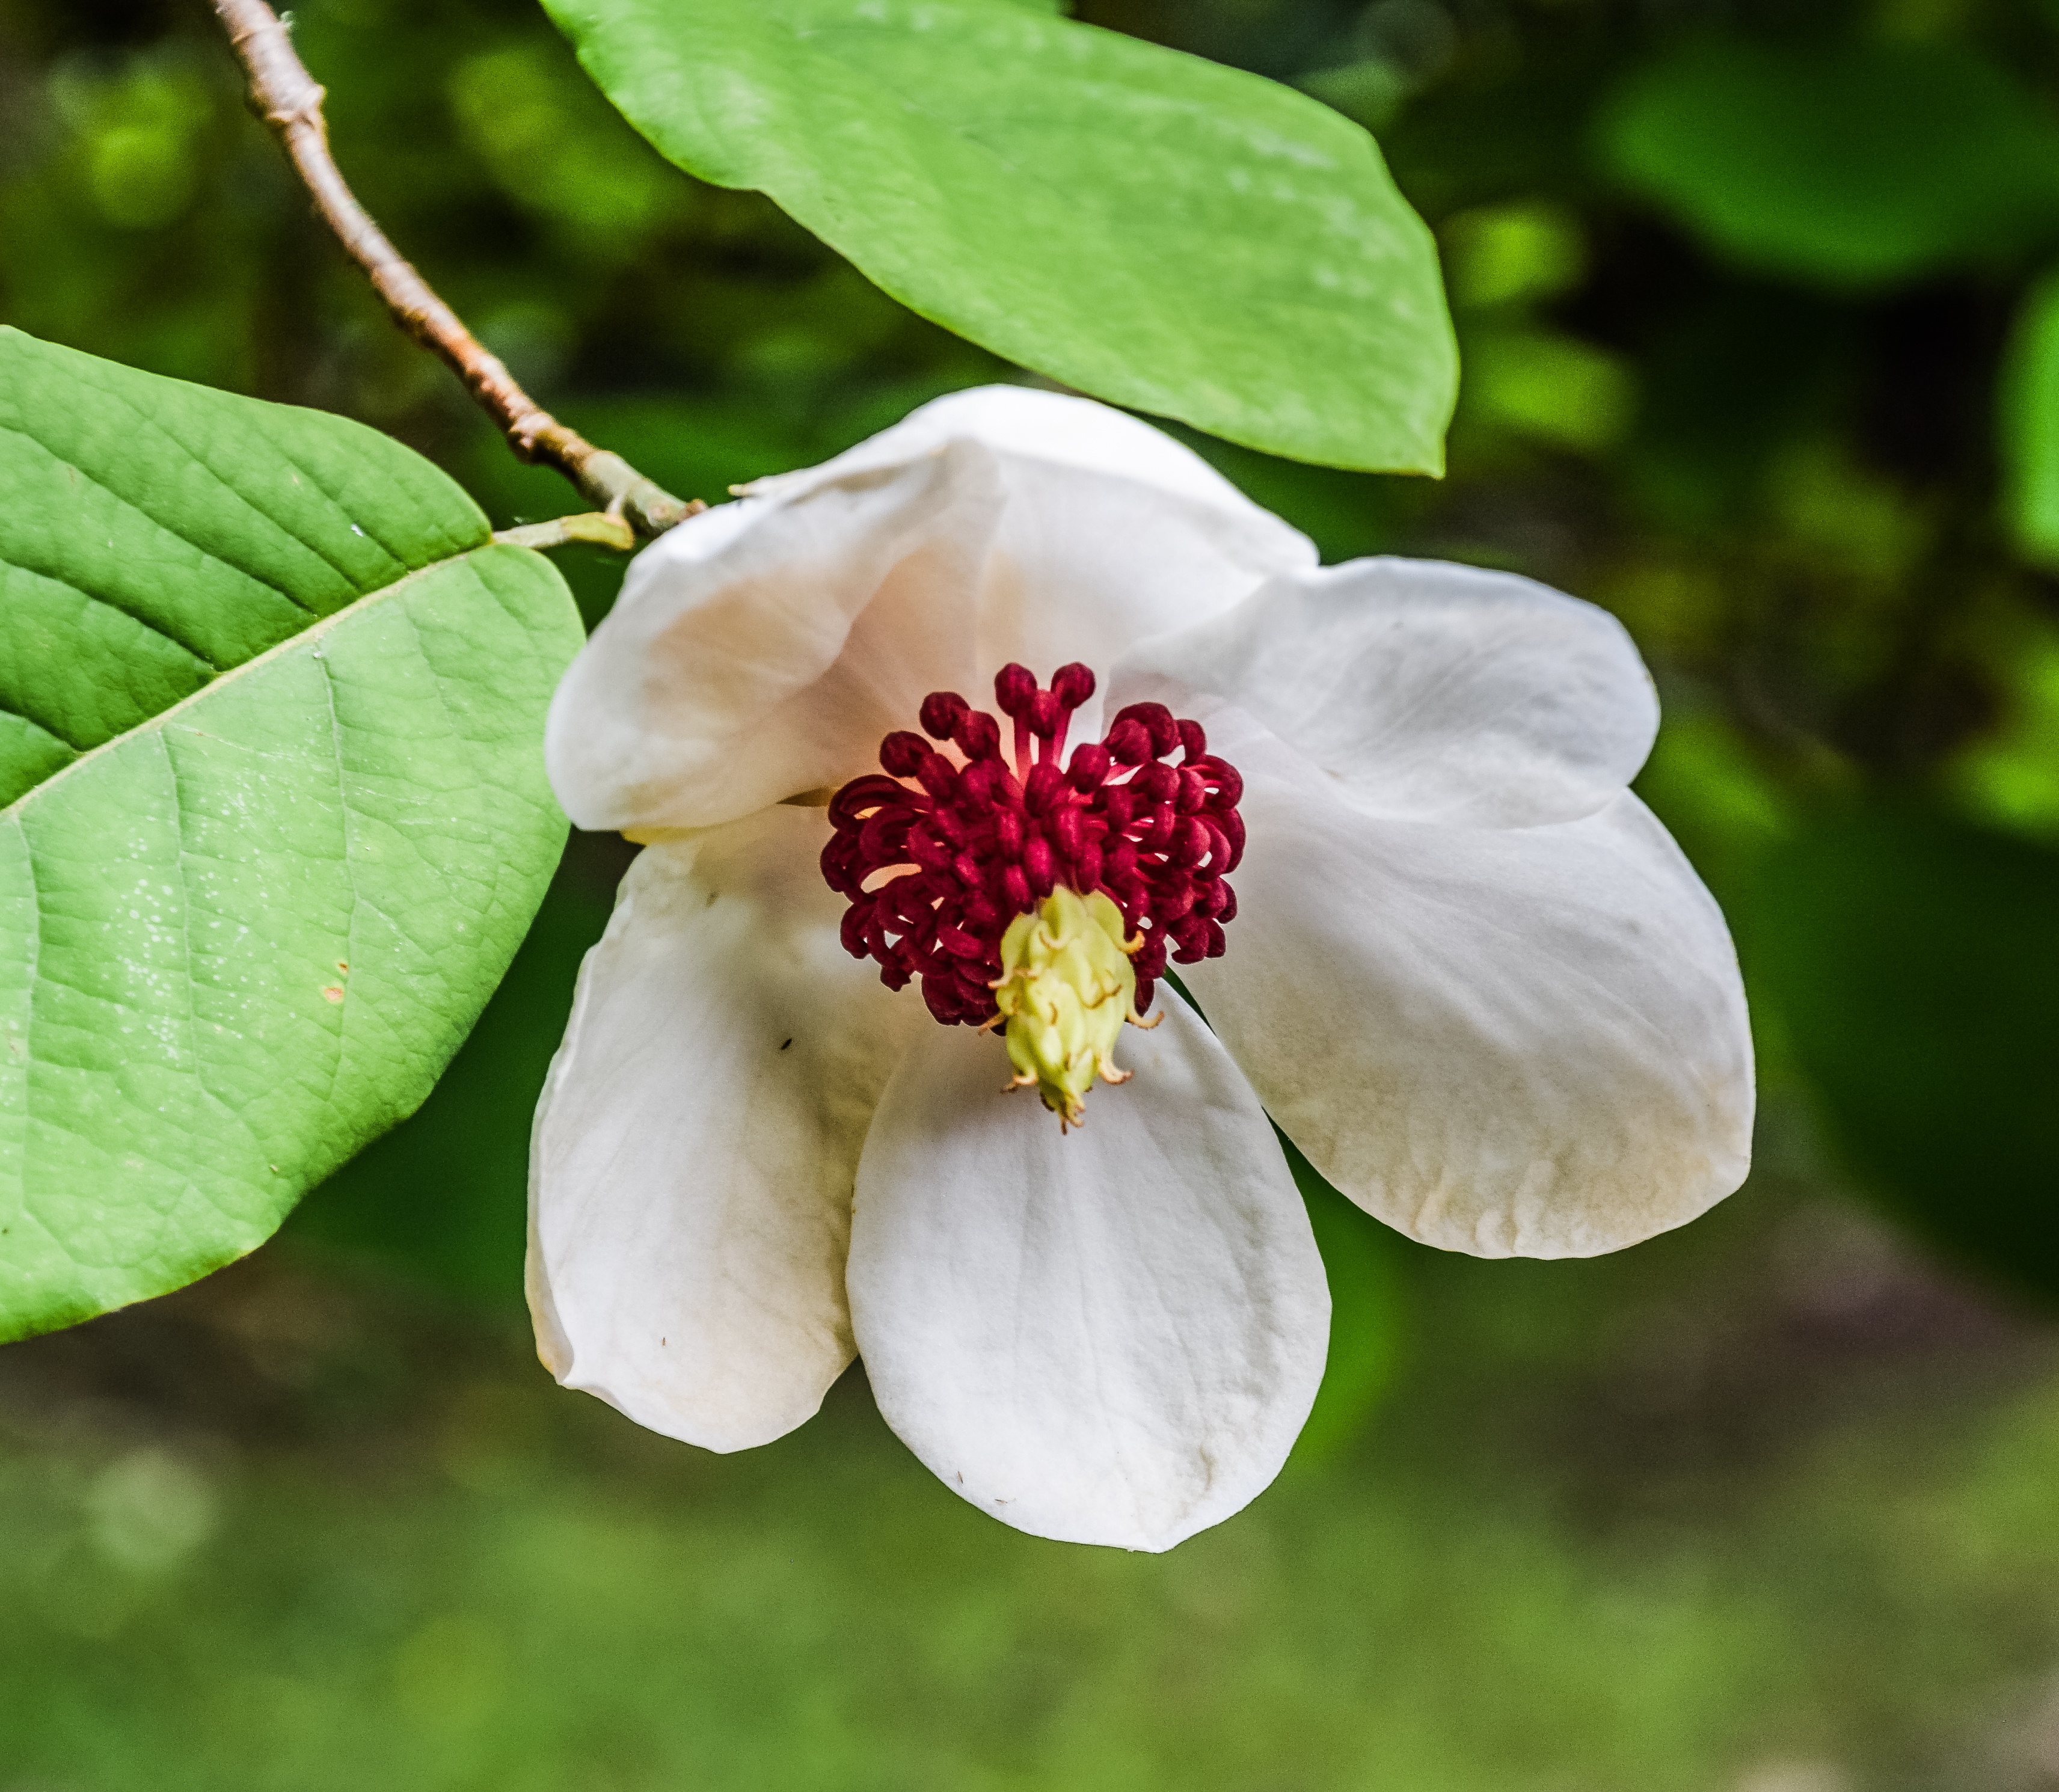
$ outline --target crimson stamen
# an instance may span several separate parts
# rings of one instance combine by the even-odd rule
[[[946,1024],[985,1025],[997,1015],[993,986],[1002,975],[1000,942],[1010,923],[1063,883],[1084,896],[1101,890],[1117,905],[1129,933],[1143,942],[1134,954],[1137,1013],[1147,1013],[1165,964],[1221,955],[1237,902],[1225,877],[1242,856],[1241,776],[1208,749],[1203,728],[1155,703],[1125,707],[1099,743],[1083,743],[1063,759],[1071,717],[1097,688],[1092,670],[1076,663],[1059,668],[1046,689],[1021,664],[1006,666],[994,681],[997,707],[1014,722],[1013,767],[1002,759],[1000,723],[954,692],[933,692],[920,707],[922,735],[898,731],[881,742],[881,774],[866,774],[842,787],[829,806],[833,835],[820,857],[825,880],[850,902],[841,935],[852,956],[876,959],[887,986],[898,990],[918,977],[930,1012]]]

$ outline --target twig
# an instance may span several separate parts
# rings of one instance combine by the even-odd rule
[[[325,222],[366,273],[400,326],[450,365],[495,420],[518,456],[563,472],[589,500],[612,515],[625,517],[639,536],[653,537],[707,507],[700,501],[675,498],[611,452],[599,448],[534,404],[499,359],[489,353],[396,249],[352,193],[332,157],[322,107],[325,91],[309,74],[292,45],[286,26],[265,0],[213,0],[249,79],[251,106],[279,137]]]
[[[636,539],[628,523],[619,514],[610,512],[568,516],[494,532],[493,539],[496,543],[540,549],[563,546],[575,541],[596,544],[623,551],[634,548]]]

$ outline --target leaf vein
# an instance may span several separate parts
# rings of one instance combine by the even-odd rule
[[[416,570],[317,621],[260,654],[217,674],[215,678],[173,705],[91,749],[0,810],[0,818],[13,818],[62,781],[76,775],[101,757],[141,735],[172,726],[175,718],[233,680],[241,679],[279,658],[318,642],[341,623],[372,606],[388,602],[408,587],[481,551],[473,548]]]

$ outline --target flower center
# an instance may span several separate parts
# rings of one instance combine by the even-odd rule
[[[1208,752],[1203,729],[1155,703],[1125,707],[1100,742],[1080,744],[1061,765],[1072,715],[1095,691],[1092,671],[1076,663],[1060,668],[1045,689],[1020,664],[1006,666],[994,679],[998,707],[1013,723],[1012,755],[1003,757],[1001,724],[954,692],[933,692],[921,706],[922,734],[898,731],[881,743],[882,770],[844,785],[828,806],[834,835],[820,857],[826,881],[850,902],[841,937],[852,955],[876,959],[890,989],[919,978],[927,1006],[940,1022],[986,1027],[1005,1020],[1018,1085],[1036,1081],[1047,1105],[1072,1125],[1093,1072],[1120,1081],[1110,1053],[1123,1020],[1141,1025],[1167,963],[1221,955],[1236,899],[1225,878],[1242,855],[1241,778],[1228,763]]]
[[[1113,1062],[1113,1048],[1124,1022],[1155,1026],[1158,1015],[1146,1021],[1135,1006],[1137,980],[1129,955],[1141,949],[1141,940],[1125,938],[1122,915],[1106,894],[1097,890],[1084,898],[1061,884],[1033,911],[1017,916],[1002,938],[1000,953],[1004,973],[994,988],[998,1017],[1005,1019],[1007,1053],[1017,1073],[1010,1087],[1037,1086],[1045,1105],[1060,1115],[1062,1127],[1082,1123],[1084,1097],[1097,1073],[1112,1085],[1129,1079]]]

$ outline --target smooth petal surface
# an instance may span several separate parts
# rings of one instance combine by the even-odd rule
[[[1511,826],[1574,819],[1609,802],[1643,765],[1657,731],[1659,709],[1651,683],[1627,632],[1608,612],[1517,575],[1445,563],[1379,558],[1280,575],[1227,613],[1141,647],[1117,667],[1116,703],[1159,695],[1193,715],[1197,695],[1235,703],[1337,782],[1340,795],[1371,813]]]
[[[814,862],[822,836],[820,812],[783,807],[689,839],[648,847],[631,867],[607,934],[583,966],[571,1022],[540,1103],[532,1145],[528,1284],[540,1356],[560,1383],[597,1394],[648,1428],[718,1451],[769,1442],[805,1420],[853,1354],[842,1278],[853,1174],[874,1103],[913,1027],[934,1028],[918,1001],[898,1001],[837,943],[840,902],[822,884]]]
[[[1068,1136],[1027,1092],[999,1093],[1008,1069],[998,1042],[966,1029],[930,1027],[890,1082],[868,1135],[859,1169],[848,1280],[857,1339],[881,1410],[902,1440],[954,1492],[1020,1530],[1064,1540],[1160,1551],[1238,1511],[1275,1477],[1311,1408],[1327,1352],[1329,1298],[1310,1225],[1277,1142],[1251,1089],[1209,1029],[1168,989],[1157,1029],[1127,1029],[1117,1054],[1134,1078],[1088,1097],[1086,1125]]]
[[[914,409],[904,420],[819,466],[758,480],[748,488],[754,495],[791,496],[831,481],[902,466],[957,440],[979,440],[1027,473],[1038,465],[1151,489],[1238,519],[1276,539],[1276,549],[1292,560],[1300,552],[1294,531],[1258,508],[1200,457],[1161,431],[1117,408],[1073,396],[1026,386],[994,385],[950,393]]]
[[[1583,1256],[1620,1248],[1687,1221],[1738,1185],[1748,1166],[1754,1101],[1750,1031],[1736,961],[1720,912],[1659,823],[1627,791],[1593,815],[1548,827],[1495,830],[1369,818],[1337,798],[1332,784],[1253,738],[1229,749],[1247,775],[1248,850],[1234,880],[1241,905],[1227,955],[1186,971],[1197,999],[1279,1122],[1325,1176],[1369,1212],[1428,1244],[1482,1256]]]
[[[913,726],[923,695],[944,687],[986,702],[1000,666],[1019,659],[1046,678],[1060,663],[1081,659],[1104,672],[1137,639],[1217,615],[1275,572],[1315,562],[1312,546],[1157,430],[1089,400],[998,386],[952,395],[822,467],[760,482],[741,500],[691,520],[644,551],[632,565],[622,596],[561,685],[547,731],[546,758],[560,800],[583,826],[647,830],[711,825],[870,770],[883,735]],[[1094,727],[1097,705],[1078,718],[1076,735]]]

